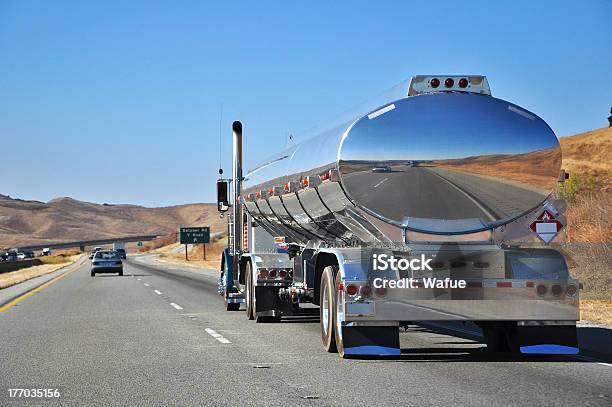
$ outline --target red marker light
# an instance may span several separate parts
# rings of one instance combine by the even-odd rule
[[[434,78],[430,81],[430,85],[434,88],[438,88],[440,84],[440,83],[439,79],[435,78]]]
[[[356,295],[358,291],[358,287],[357,286],[353,284],[349,284],[346,288],[346,291],[348,295],[352,296]]]
[[[453,87],[454,83],[454,80],[451,78],[447,78],[444,83],[445,85],[445,87],[449,88]]]
[[[547,291],[547,287],[545,285],[541,284],[536,287],[537,294],[540,296],[544,296],[545,295]]]
[[[468,80],[465,78],[463,78],[459,80],[459,87],[464,88],[466,88],[468,85]]]
[[[277,271],[275,270],[270,270],[269,273],[269,277],[272,278],[276,278],[277,274]]]

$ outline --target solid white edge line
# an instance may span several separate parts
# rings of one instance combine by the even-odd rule
[[[183,310],[183,308],[179,305],[175,303],[171,302],[173,303],[170,303],[171,306],[178,310]]]

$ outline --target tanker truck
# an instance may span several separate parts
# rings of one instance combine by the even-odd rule
[[[402,83],[349,114],[243,172],[242,143],[243,127],[240,121],[233,122],[233,156],[231,177],[217,180],[218,208],[228,219],[228,240],[220,265],[219,291],[227,311],[239,311],[244,304],[248,320],[278,322],[285,316],[298,315],[306,308],[319,308],[322,347],[329,352],[338,352],[341,357],[400,354],[399,329],[409,323],[471,321],[482,329],[484,340],[491,351],[533,354],[577,354],[576,322],[579,318],[579,282],[570,275],[564,256],[553,247],[563,236],[565,203],[555,193],[557,184],[567,178],[561,167],[561,150],[555,133],[539,116],[519,106],[492,96],[486,76],[420,75]]]

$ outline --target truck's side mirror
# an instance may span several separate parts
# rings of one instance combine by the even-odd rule
[[[217,196],[218,212],[226,212],[229,208],[229,201],[228,197],[229,185],[229,181],[225,180],[217,180]]]

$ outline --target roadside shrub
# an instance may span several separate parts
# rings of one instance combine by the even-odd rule
[[[598,190],[599,186],[596,179],[593,176],[577,174],[572,176],[563,183],[559,183],[558,192],[560,197],[570,202],[574,202],[578,196],[585,195],[589,195]]]

